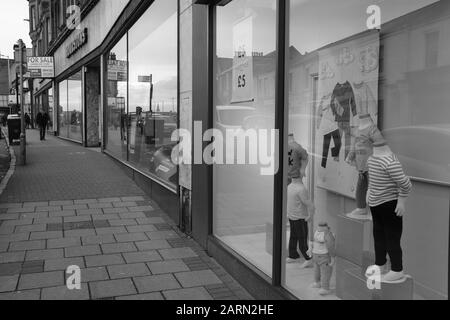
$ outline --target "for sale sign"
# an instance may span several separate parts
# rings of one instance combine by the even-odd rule
[[[29,57],[28,60],[28,72],[30,73],[30,77],[33,78],[54,78],[54,61],[53,57]]]

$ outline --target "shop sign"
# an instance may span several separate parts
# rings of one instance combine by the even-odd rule
[[[27,67],[29,75],[29,77],[34,78],[54,78],[54,58],[52,57],[29,57],[28,59],[28,63]]]
[[[108,60],[108,80],[111,81],[115,81],[124,82],[128,80],[127,73],[128,75],[127,61],[117,60]]]
[[[82,32],[78,33],[75,38],[66,48],[66,57],[69,58],[72,56],[85,45],[87,44],[88,40],[88,30],[86,27]]]
[[[249,17],[237,23],[236,23],[233,29],[233,45],[234,49],[233,70],[232,99],[232,103],[238,103],[254,101],[253,70],[253,17]]]

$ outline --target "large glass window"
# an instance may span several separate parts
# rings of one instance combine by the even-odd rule
[[[58,97],[59,95],[58,114],[58,132],[61,137],[65,137],[68,136],[68,126],[69,122],[68,119],[67,104],[68,100],[67,81],[63,81],[59,83],[59,92]]]
[[[128,93],[127,86],[128,70],[127,47],[127,39],[125,36],[110,52],[107,58],[107,103],[105,124],[106,128],[106,134],[105,138],[106,148],[111,154],[122,160],[127,160],[127,149],[128,137],[127,133],[128,123]]]
[[[76,73],[64,81],[60,82],[59,87],[59,135],[64,138],[70,139],[79,142],[83,142],[83,125],[84,119],[83,112],[82,89],[82,76],[81,71]]]
[[[151,7],[129,31],[129,150],[129,161],[142,171],[150,173],[167,183],[175,187],[178,185],[178,169],[171,159],[172,150],[176,143],[171,141],[172,133],[178,128],[177,97],[177,1],[158,0]]]
[[[285,234],[286,248],[283,261],[284,269],[283,286],[301,299],[447,299],[448,268],[450,123],[449,94],[450,80],[450,7],[448,1],[412,0],[367,1],[363,0],[326,0],[318,1],[290,0],[289,59],[286,72],[289,76],[289,169],[288,201]],[[384,281],[398,275],[400,281],[394,285],[396,293],[369,287],[365,275],[367,267],[374,264],[384,265],[386,256],[389,261],[378,280]],[[403,220],[394,211],[398,199],[409,193]],[[399,169],[398,162],[414,185],[412,192]],[[389,167],[380,166],[376,159],[388,159]],[[392,190],[386,190],[386,184],[396,178]],[[389,174],[391,165],[398,169],[393,175]]]
[[[157,0],[109,53],[108,58],[108,103],[106,123],[107,130],[106,147],[111,154],[122,160],[127,161],[137,169],[152,176],[164,184],[176,190],[178,186],[178,167],[172,161],[171,157],[175,142],[171,141],[172,134],[178,127],[177,34],[177,1]]]
[[[217,37],[216,42],[217,50],[215,59],[216,73],[216,85],[214,115],[214,126],[224,137],[224,158],[228,159],[225,165],[218,163],[214,167],[214,235],[239,254],[269,276],[272,276],[273,233],[273,207],[274,179],[273,175],[261,175],[261,166],[257,162],[238,159],[234,142],[240,141],[245,144],[245,158],[254,159],[258,152],[254,150],[254,145],[250,138],[261,129],[273,129],[275,122],[275,83],[274,79],[276,62],[276,0],[257,1],[243,0],[235,0],[223,7],[217,7]],[[236,133],[236,138],[226,138],[228,132]]]

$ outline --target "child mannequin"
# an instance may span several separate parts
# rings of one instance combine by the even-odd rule
[[[406,204],[408,197],[412,190],[412,185],[410,180],[404,173],[402,166],[385,141],[375,143],[373,155],[369,160],[369,170],[370,180],[368,196],[368,202],[372,213],[374,225],[374,233],[376,260],[376,264],[368,269],[367,276],[370,277],[373,270],[379,270],[381,275],[381,282],[394,283],[403,281],[405,277],[403,270],[403,254],[401,246],[401,241],[403,230],[403,217],[406,212]],[[386,269],[387,261],[387,255],[389,255],[392,266],[392,270],[386,273],[382,271]]]
[[[308,191],[303,183],[302,178],[294,178],[288,188],[288,214],[291,230],[289,245],[289,257],[287,261],[289,263],[294,263],[300,261],[300,256],[297,250],[298,246],[306,262],[302,265],[302,268],[308,268],[312,267],[312,260],[308,253],[308,241],[310,225],[315,212],[315,207],[309,197]]]
[[[369,174],[368,161],[373,153],[373,144],[384,140],[383,136],[375,124],[370,115],[361,115],[359,118],[359,125],[353,146],[348,158],[346,159],[348,163],[355,166],[359,173],[359,177],[357,186],[356,195],[357,208],[347,216],[359,220],[368,220],[370,217],[367,205],[366,199],[369,181]]]
[[[336,252],[335,251],[335,238],[330,229],[327,223],[320,223],[318,228],[314,236],[314,241],[312,245],[311,244],[313,258],[315,271],[315,281],[313,288],[320,289],[319,294],[322,295],[328,295],[331,293],[330,288],[330,283],[335,263]]]

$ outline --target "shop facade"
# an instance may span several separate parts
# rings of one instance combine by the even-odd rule
[[[244,129],[244,138],[252,139],[253,130],[278,130],[279,138],[268,141],[275,151],[276,175],[268,176],[260,174],[270,164],[235,165],[223,164],[223,153],[213,155],[214,166],[195,165],[187,169],[180,166],[181,177],[189,177],[187,182],[180,180],[184,187],[192,189],[192,214],[194,237],[221,263],[258,298],[341,299],[448,299],[450,183],[448,166],[449,152],[449,89],[450,38],[448,32],[450,7],[447,1],[386,1],[374,7],[371,1],[258,1],[234,0],[230,1],[185,1],[180,10],[181,38],[193,38],[192,44],[181,43],[181,61],[193,59],[193,70],[180,70],[181,119],[187,119],[187,129],[192,129],[192,122],[201,122],[204,130],[215,129],[218,136],[227,129]],[[366,118],[370,120],[370,129],[379,129],[412,182],[413,188],[408,198],[407,213],[402,222],[403,234],[401,242],[404,270],[408,276],[396,285],[384,284],[379,288],[372,288],[365,275],[366,269],[374,263],[381,244],[375,239],[373,221],[358,215],[356,196],[361,175],[367,170],[350,158],[361,159],[354,152],[358,129]],[[289,242],[292,231],[288,219],[288,206],[292,168],[299,161],[298,145],[308,152],[308,162],[303,183],[316,207],[313,223],[309,230],[313,236],[320,223],[327,223],[336,239],[336,259],[331,280],[331,294],[323,296],[311,285],[315,282],[314,269],[301,269],[304,260],[289,264]],[[247,161],[256,153],[255,145],[246,144]],[[201,143],[205,151],[211,139]],[[230,152],[225,139],[224,154]]]
[[[79,28],[65,32],[48,52],[55,59],[55,80],[34,84],[37,103],[53,117],[53,131],[60,137],[88,147],[99,148],[113,159],[190,235],[197,241],[258,299],[448,299],[450,202],[449,137],[450,6],[447,1],[423,0],[385,1],[374,7],[370,1],[241,0],[213,1],[204,0],[106,1],[84,1]],[[403,224],[402,248],[405,273],[410,276],[398,285],[384,286],[381,290],[368,288],[365,269],[374,263],[375,249],[372,220],[347,215],[359,206],[356,195],[361,169],[351,160],[361,116],[372,120],[372,128],[379,128],[413,184]],[[331,294],[323,296],[311,286],[314,280],[314,269],[301,269],[298,263],[287,263],[289,256],[288,243],[292,232],[288,218],[289,187],[293,163],[299,163],[298,145],[307,152],[307,165],[301,169],[308,195],[315,205],[315,215],[310,228],[310,236],[320,223],[326,222],[336,238],[336,257],[331,280]],[[229,150],[225,138],[222,152],[216,147],[209,161],[175,163],[172,156],[182,138],[175,134],[178,128],[191,134],[192,153],[181,158],[202,158],[214,136],[225,136],[228,129],[243,131],[244,139],[251,140],[251,132],[277,133],[257,145],[267,153],[256,150],[258,161],[224,162],[219,158],[240,149]],[[245,159],[254,160],[255,146],[244,142]],[[272,174],[261,174],[272,168]]]

